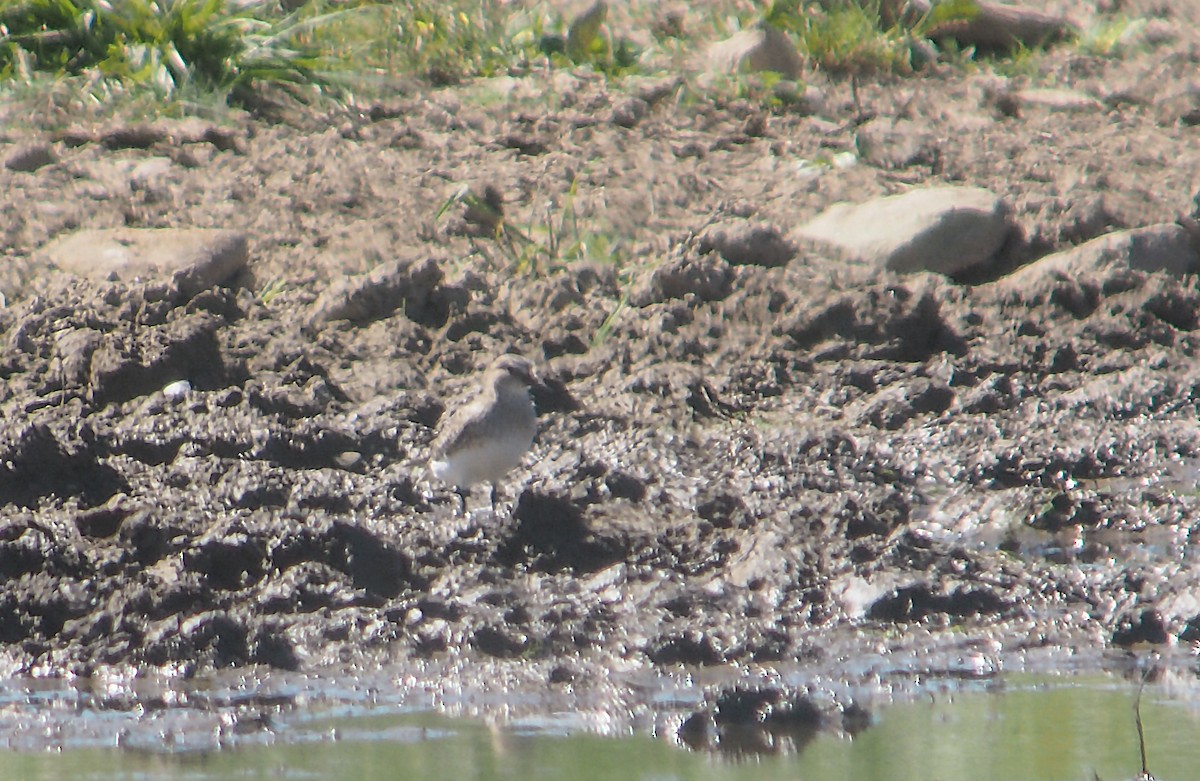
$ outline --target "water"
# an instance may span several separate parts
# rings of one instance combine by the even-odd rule
[[[1014,676],[992,691],[929,691],[918,701],[881,708],[873,725],[853,738],[824,732],[797,754],[735,759],[682,749],[670,735],[614,737],[497,727],[421,714],[359,716],[298,722],[279,731],[275,743],[247,744],[224,750],[145,750],[85,748],[51,752],[10,751],[0,754],[0,781],[55,779],[158,781],[168,779],[405,779],[433,781],[511,779],[634,779],[640,781],[737,781],[741,779],[804,781],[929,781],[934,779],[985,781],[1117,781],[1134,778],[1141,769],[1132,707],[1135,685],[1110,675],[1053,677]],[[1146,688],[1141,707],[1146,732],[1150,771],[1160,781],[1200,779],[1200,714],[1195,683],[1184,681],[1181,688],[1153,684]]]
[[[1013,682],[999,693],[950,696],[887,709],[876,727],[860,735],[850,747],[833,740],[817,741],[800,761],[802,778],[843,779],[922,779],[1037,780],[1080,779],[1131,779],[1141,770],[1133,709],[1133,685],[1101,676],[1048,682],[1031,680]],[[1144,693],[1141,709],[1146,732],[1149,770],[1161,781],[1200,778],[1200,746],[1194,741],[1200,727],[1200,712],[1151,688]]]

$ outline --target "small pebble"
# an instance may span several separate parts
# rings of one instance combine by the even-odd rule
[[[192,387],[189,381],[185,380],[180,380],[168,384],[162,388],[162,392],[163,396],[170,401],[174,402],[182,399],[190,393]]]
[[[334,461],[338,468],[349,471],[356,471],[360,469],[364,466],[364,459],[361,453],[354,451],[346,451],[336,455]]]

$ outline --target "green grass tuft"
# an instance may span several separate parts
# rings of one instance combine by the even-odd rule
[[[1103,20],[1082,32],[1076,42],[1079,51],[1090,56],[1103,57],[1113,57],[1122,55],[1137,39],[1145,25],[1145,20],[1137,20],[1126,17],[1118,17]]]
[[[929,12],[917,19],[891,19],[884,13],[882,0],[825,0],[819,3],[808,0],[772,0],[763,15],[763,21],[797,36],[800,51],[820,69],[833,73],[857,75],[872,73],[909,73],[920,68],[919,53],[925,49],[920,45],[939,26],[972,19],[979,11],[976,0],[944,0],[935,3]]]
[[[237,97],[239,90],[264,82],[303,85],[322,85],[320,55],[300,43],[300,35],[309,22],[302,22],[297,14],[281,14],[277,4],[264,0],[21,0],[0,6],[0,77],[29,83],[42,73],[89,77],[101,93],[148,87],[162,97],[172,97],[182,90],[218,92]]]
[[[402,3],[364,3],[361,7],[370,13],[344,29],[347,44],[343,50],[348,61],[375,67],[388,76],[414,74],[436,85],[454,84],[472,76],[487,76],[524,71],[539,54],[538,44],[545,21],[542,14],[497,3],[459,0],[444,2],[417,1]],[[373,30],[357,29],[360,23],[372,24]],[[325,35],[327,43],[335,35],[335,31],[327,30]]]
[[[610,232],[584,225],[576,208],[577,179],[558,202],[547,202],[542,210],[534,208],[527,222],[519,225],[507,216],[501,194],[490,186],[481,194],[466,186],[461,187],[442,204],[434,215],[434,222],[442,220],[455,207],[461,207],[464,226],[476,253],[506,266],[516,274],[534,275],[550,273],[577,262],[592,262],[610,264],[621,267],[624,261],[626,249],[621,239]]]
[[[631,281],[626,281],[623,287],[621,295],[611,311],[607,315],[593,336],[590,345],[590,349],[595,349],[603,344],[611,335],[618,321],[628,306],[630,298]]]
[[[683,14],[640,8],[597,2],[583,13],[568,19],[547,3],[511,3],[489,0],[45,0],[0,0],[0,88],[10,103],[30,91],[68,114],[79,106],[158,105],[158,113],[187,113],[231,103],[252,107],[264,105],[261,87],[277,87],[303,101],[329,95],[346,101],[394,94],[414,80],[437,86],[497,75],[519,76],[552,68],[590,68],[614,81],[630,74],[686,69],[699,46],[734,29],[765,21],[787,32],[798,42],[800,51],[817,69],[856,76],[874,72],[905,73],[918,69],[936,48],[925,39],[937,26],[969,18],[979,10],[975,0],[940,0],[923,18],[892,19],[880,9],[884,0],[770,0],[766,5],[727,0]],[[1090,32],[1079,45],[1097,54],[1113,53],[1129,40],[1129,24],[1119,20]],[[785,109],[797,90],[764,77],[745,85],[748,96],[761,96],[772,108]],[[629,35],[638,28],[651,31],[651,37]]]

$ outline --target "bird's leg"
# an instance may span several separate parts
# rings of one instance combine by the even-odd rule
[[[495,514],[496,505],[497,501],[497,493],[496,484],[492,482],[490,491],[492,510],[493,514]]]

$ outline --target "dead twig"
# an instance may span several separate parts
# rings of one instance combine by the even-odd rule
[[[1134,702],[1135,725],[1137,730],[1141,767],[1141,771],[1136,781],[1155,781],[1154,777],[1149,773],[1147,759],[1143,723],[1140,712],[1140,704],[1143,691],[1147,681],[1154,669],[1154,664],[1150,663],[1143,673]]]

